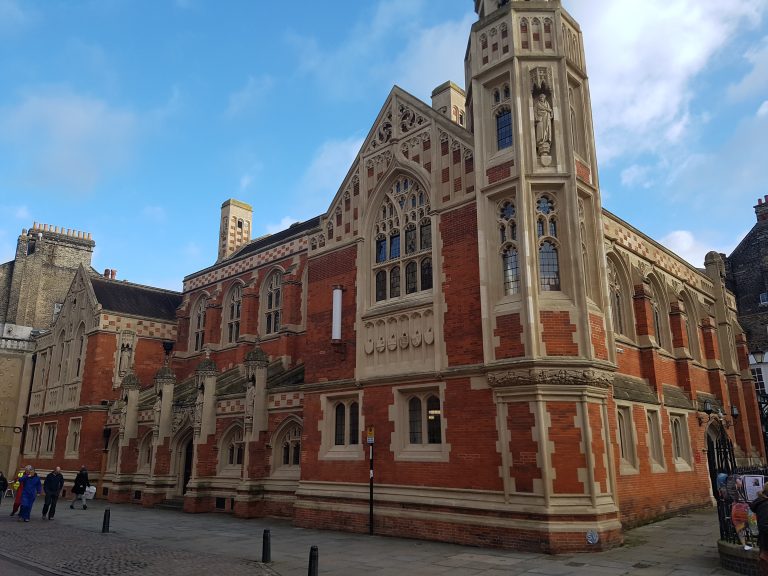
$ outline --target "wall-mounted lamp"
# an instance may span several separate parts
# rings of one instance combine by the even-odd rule
[[[697,414],[698,421],[700,426],[713,420],[719,421],[726,429],[733,426],[740,416],[740,412],[736,406],[731,406],[731,419],[729,420],[719,408],[716,412],[713,408],[711,400],[707,399],[704,401],[702,409],[703,415],[701,413]]]
[[[750,352],[754,360],[755,364],[762,364],[765,358],[765,352],[762,350],[755,350]]]

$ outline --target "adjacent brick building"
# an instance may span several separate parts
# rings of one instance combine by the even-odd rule
[[[361,531],[368,530],[369,437],[375,441],[375,532],[481,545],[560,551],[600,549],[621,543],[623,528],[711,502],[715,446],[732,442],[739,463],[764,463],[756,402],[744,389],[751,386],[744,335],[736,320],[736,301],[725,285],[724,259],[710,252],[702,272],[601,207],[581,31],[559,2],[475,0],[478,19],[472,29],[466,59],[467,93],[450,82],[437,87],[431,107],[396,87],[391,92],[326,213],[273,235],[247,242],[248,205],[229,201],[222,206],[219,260],[210,267],[187,276],[175,319],[154,317],[168,332],[134,348],[125,377],[116,376],[115,368],[129,311],[104,312],[92,298],[77,409],[100,415],[108,433],[94,431],[87,457],[96,459],[96,441],[110,440],[98,474],[106,498],[149,505],[174,501],[190,512],[223,510],[242,516],[287,515],[298,525]],[[41,407],[57,385],[50,369],[35,385]],[[43,347],[58,360],[57,326]],[[699,413],[705,403],[715,408],[711,418]]]

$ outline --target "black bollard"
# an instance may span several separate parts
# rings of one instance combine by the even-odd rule
[[[102,533],[109,533],[110,515],[110,509],[106,508],[104,511],[103,523],[102,528]]]
[[[270,530],[266,528],[263,532],[262,562],[263,563],[271,563],[271,547]]]
[[[318,576],[318,561],[319,563],[318,554],[318,546],[312,546],[310,550],[308,572],[308,576]]]

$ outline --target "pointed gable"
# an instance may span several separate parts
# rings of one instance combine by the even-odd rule
[[[432,199],[433,209],[454,201],[464,201],[466,195],[474,193],[474,171],[472,134],[412,95],[395,85],[389,94],[351,167],[325,215],[320,219],[320,231],[310,238],[310,253],[331,249],[365,234],[363,221],[370,223],[370,211],[376,209],[374,197],[378,190],[395,171],[401,171],[417,178],[422,183]]]

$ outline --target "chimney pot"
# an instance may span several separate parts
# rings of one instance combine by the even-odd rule
[[[117,271],[115,269],[111,269],[110,272],[110,278],[115,280]]]
[[[104,278],[109,278],[110,276],[110,269],[105,269],[103,274]]]

